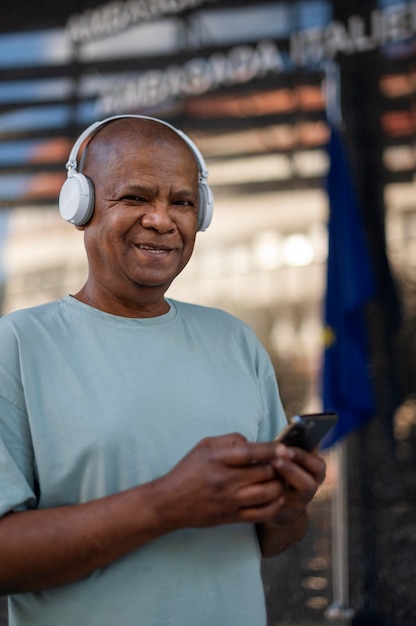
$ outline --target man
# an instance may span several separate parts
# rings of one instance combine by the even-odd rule
[[[89,266],[88,280],[76,295],[4,317],[0,325],[0,515],[0,590],[10,596],[10,626],[139,626],[262,626],[267,622],[259,568],[261,556],[273,556],[301,538],[307,526],[306,507],[324,478],[325,464],[317,455],[277,445],[271,441],[285,423],[274,374],[266,353],[247,326],[224,312],[165,299],[165,292],[190,259],[200,221],[201,165],[191,144],[166,123],[138,116],[111,119],[90,132],[80,181],[75,164],[69,164],[70,193],[64,192],[64,214],[73,199],[72,183],[82,186],[81,195],[94,196],[92,216],[70,218],[83,231]]]

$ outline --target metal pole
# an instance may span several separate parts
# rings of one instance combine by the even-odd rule
[[[344,438],[335,447],[331,453],[333,462],[336,469],[337,483],[332,501],[332,568],[333,602],[325,612],[325,617],[331,620],[342,621],[345,625],[350,624],[355,612],[350,606],[349,589],[349,583],[348,516],[348,477],[347,456],[348,442]]]

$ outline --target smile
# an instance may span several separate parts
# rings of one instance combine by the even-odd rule
[[[162,246],[155,246],[148,244],[134,244],[135,247],[140,250],[154,255],[161,255],[169,253],[173,251],[173,248],[166,247]]]

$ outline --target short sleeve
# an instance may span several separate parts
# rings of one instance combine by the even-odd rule
[[[0,330],[0,516],[12,511],[22,510],[36,506],[35,488],[34,455],[23,390],[20,357],[19,342],[16,333],[7,316],[1,319]]]
[[[0,516],[12,511],[24,510],[28,508],[34,508],[36,505],[34,468],[33,467],[33,454],[30,435],[25,414],[0,396]]]

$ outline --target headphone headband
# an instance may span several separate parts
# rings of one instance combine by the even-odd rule
[[[203,156],[192,140],[182,131],[165,121],[154,117],[130,114],[132,115],[116,115],[94,123],[84,130],[75,142],[71,150],[66,164],[67,178],[61,190],[59,198],[59,210],[64,219],[75,225],[85,225],[91,218],[94,206],[94,194],[92,182],[88,178],[78,171],[78,153],[85,140],[92,137],[104,126],[118,119],[141,119],[153,121],[169,128],[182,138],[191,150],[197,163],[199,188],[200,193],[198,230],[203,231],[208,227],[212,219],[213,207],[213,194],[207,183],[208,172]]]

